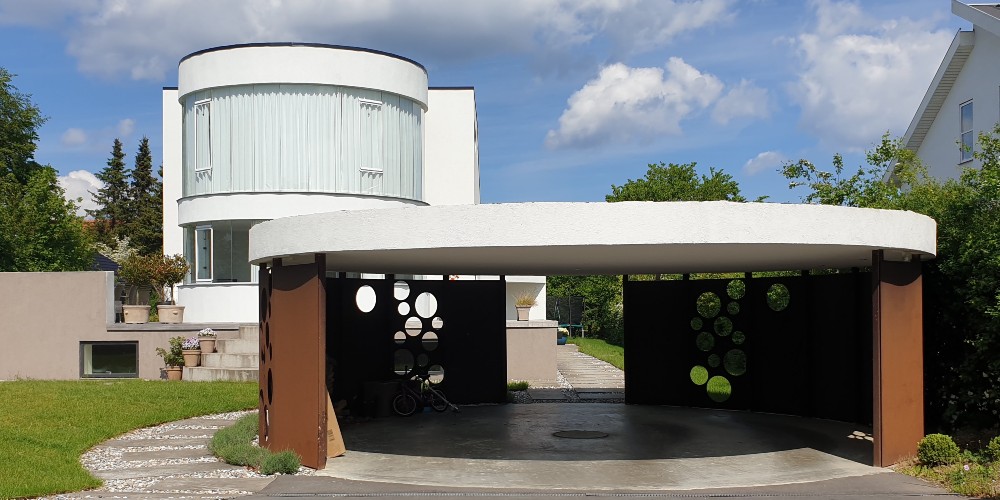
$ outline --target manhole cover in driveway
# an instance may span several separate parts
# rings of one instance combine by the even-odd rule
[[[553,436],[562,438],[579,439],[596,439],[608,437],[608,433],[598,431],[576,430],[567,430],[565,431],[560,431],[553,433]]]

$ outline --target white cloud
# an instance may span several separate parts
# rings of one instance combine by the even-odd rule
[[[70,171],[66,176],[58,176],[58,183],[65,191],[65,198],[73,201],[78,204],[77,214],[81,216],[86,216],[85,209],[96,209],[97,207],[92,198],[91,191],[95,192],[103,187],[103,183],[91,172],[84,170]],[[82,198],[82,202],[78,202],[76,198]]]
[[[68,40],[67,51],[76,58],[81,71],[112,78],[125,74],[135,79],[161,79],[185,53],[213,46],[247,42],[300,40],[362,46],[398,52],[411,57],[439,60],[515,53],[542,56],[556,52],[573,55],[572,49],[601,38],[609,51],[617,56],[656,49],[686,33],[731,20],[733,0],[479,0],[467,3],[444,0],[298,0],[294,2],[227,0],[207,2],[199,0],[91,0],[66,10],[55,9],[53,0],[18,2],[0,0],[0,24],[60,25]]]
[[[786,156],[779,152],[775,151],[766,151],[760,153],[756,156],[745,163],[742,169],[747,175],[755,175],[763,171],[776,168],[780,166],[788,160]]]
[[[743,118],[766,118],[770,116],[770,99],[768,90],[757,86],[746,80],[742,80],[739,85],[730,89],[726,94],[718,100],[712,112],[712,117],[717,123],[728,124],[731,120]]]
[[[817,17],[814,31],[800,34],[792,40],[800,65],[797,80],[789,86],[791,97],[802,109],[800,127],[819,138],[828,147],[859,150],[871,145],[887,130],[899,136],[904,132],[931,80],[953,36],[947,29],[934,29],[929,23],[906,18],[875,20],[854,3],[817,0],[810,3]]]
[[[607,66],[568,99],[566,108],[560,117],[558,129],[548,131],[545,144],[550,148],[591,147],[609,143],[647,142],[657,137],[682,134],[681,122],[714,105],[712,115],[715,121],[724,124],[739,118],[762,118],[770,115],[768,90],[757,87],[745,80],[733,87],[723,96],[725,85],[714,75],[700,71],[680,58],[674,57],[669,59],[664,68],[644,67],[635,68],[619,63]]]
[[[69,147],[77,147],[85,144],[88,139],[87,133],[83,130],[79,128],[69,128],[61,135],[61,145]]]
[[[120,138],[127,138],[132,135],[135,127],[135,123],[133,119],[127,118],[120,120],[117,126],[117,130]]]

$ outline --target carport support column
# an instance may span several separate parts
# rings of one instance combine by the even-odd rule
[[[883,250],[873,251],[872,265],[873,369],[873,415],[874,465],[881,467],[891,465],[916,454],[918,441],[923,437],[924,428],[923,375],[923,323],[921,262],[916,259],[910,262],[885,261]]]
[[[284,266],[281,259],[275,259],[269,269],[260,273],[260,322],[259,427],[260,445],[274,451],[293,450],[300,456],[303,465],[316,469],[325,468],[327,456],[327,418],[336,418],[327,414],[326,361],[326,270],[324,254],[316,254],[313,263]]]

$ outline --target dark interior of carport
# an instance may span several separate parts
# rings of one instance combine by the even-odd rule
[[[626,348],[626,402],[630,404],[673,405],[781,413],[873,425],[875,466],[889,465],[912,453],[923,432],[921,297],[920,262],[887,262],[880,251],[875,251],[871,271],[764,278],[635,281],[624,277],[623,290]],[[504,403],[506,380],[505,281],[406,280],[404,295],[392,276],[378,280],[328,276],[325,254],[317,254],[312,264],[284,265],[278,258],[260,271],[261,353],[260,386],[260,444],[272,449],[294,449],[307,467],[324,468],[327,458],[329,401],[346,401],[353,412],[369,412],[377,383],[404,379],[415,373],[443,376],[440,386],[455,403]],[[359,309],[357,297],[361,289],[374,297],[374,307],[367,311]],[[418,310],[418,296],[432,294],[433,310]]]

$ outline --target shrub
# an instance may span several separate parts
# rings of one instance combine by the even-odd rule
[[[507,383],[507,391],[521,391],[525,390],[529,388],[529,382],[525,381],[511,381]]]
[[[298,471],[300,464],[300,460],[297,454],[289,450],[268,454],[263,460],[261,464],[261,473],[268,475],[279,473],[286,474],[293,474]]]
[[[1000,435],[992,439],[988,444],[984,452],[984,453],[988,460],[995,462],[1000,462]]]
[[[918,458],[924,464],[929,466],[949,464],[957,462],[960,456],[960,451],[957,445],[950,436],[942,434],[930,434],[921,439],[918,445]]]

